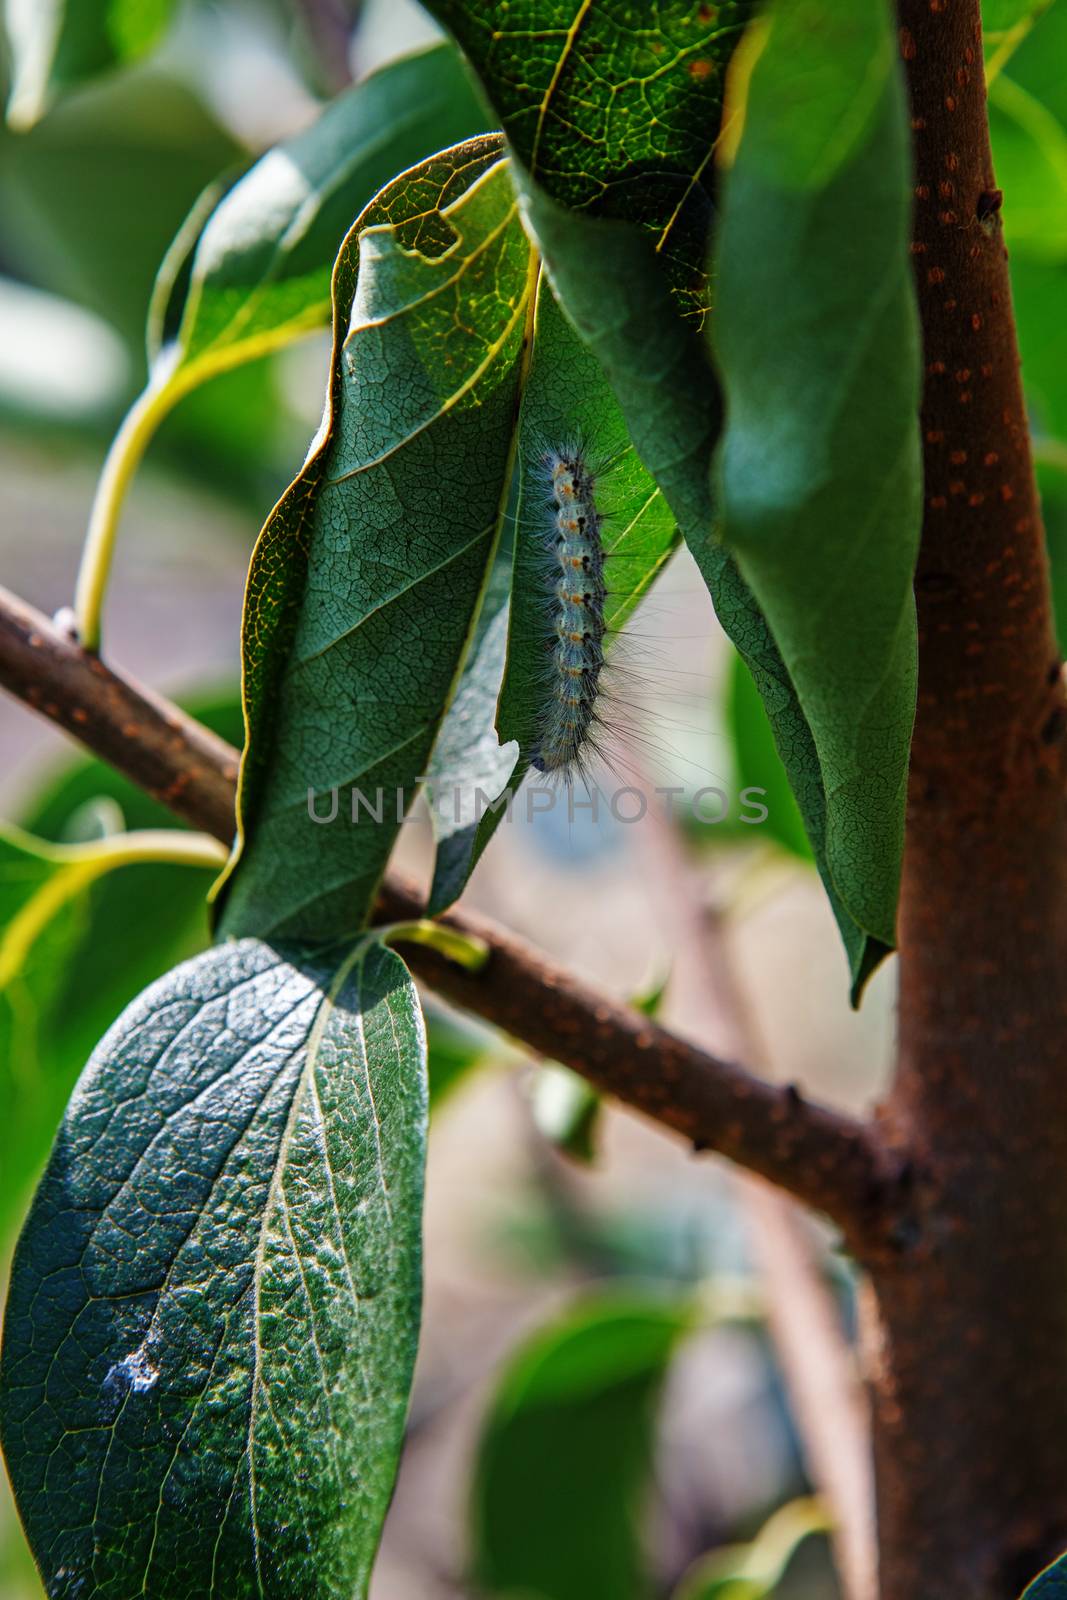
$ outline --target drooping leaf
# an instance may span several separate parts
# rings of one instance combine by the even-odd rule
[[[664,0],[640,27],[623,11],[578,0],[433,0],[428,9],[455,35],[482,81],[520,165],[537,187],[569,210],[632,222],[653,241],[686,310],[699,315],[708,302],[703,253],[709,214],[709,158],[717,135],[724,69],[743,28],[756,9],[751,0],[724,0],[715,6],[694,6],[686,0]],[[605,280],[611,276],[608,236],[602,236],[595,265]]]
[[[766,15],[766,43],[752,73],[740,149],[727,181],[717,252],[717,308],[712,332],[726,395],[727,425],[716,467],[724,537],[767,618],[812,730],[825,797],[825,854],[830,882],[852,921],[882,949],[893,946],[917,668],[912,579],[921,519],[921,476],[918,422],[920,355],[909,255],[909,150],[897,54],[884,3],[857,8],[847,0],[775,0]],[[801,137],[812,75],[825,85],[838,78],[842,112],[824,152]],[[853,964],[856,987],[863,982],[869,952]]]
[[[765,1600],[776,1592],[800,1544],[811,1535],[827,1532],[832,1524],[825,1508],[817,1499],[802,1499],[784,1506],[769,1519],[751,1543],[716,1551],[703,1558],[689,1570],[675,1593],[674,1600]]]
[[[638,453],[662,489],[712,593],[719,619],[743,656],[764,701],[845,944],[856,989],[885,950],[854,918],[839,894],[827,863],[827,800],[810,723],[765,619],[729,553],[717,540],[709,469],[722,421],[718,383],[697,326],[709,300],[706,263],[725,70],[742,28],[758,9],[754,2],[696,8],[681,1],[658,7],[654,22],[640,31],[623,26],[612,12],[566,0],[530,0],[522,6],[466,0],[430,0],[429,8],[458,36],[518,156],[517,178],[527,217],[561,304],[613,387]],[[632,165],[632,150],[648,152],[646,165]]]
[[[1063,1557],[1045,1570],[1024,1591],[1021,1600],[1067,1600],[1067,1557]]]
[[[508,1363],[495,1390],[479,1448],[472,1494],[474,1580],[487,1595],[530,1595],[542,1600],[588,1600],[591,1595],[610,1595],[613,1600],[636,1600],[648,1591],[642,1549],[642,1521],[652,1464],[656,1403],[667,1365],[680,1338],[694,1325],[692,1307],[633,1296],[604,1295],[578,1305],[530,1339]]]
[[[496,140],[486,138],[444,153],[390,185],[356,224],[339,258],[335,279],[335,348],[328,414],[304,469],[267,523],[253,558],[244,619],[245,700],[249,731],[240,787],[241,858],[230,884],[221,923],[228,932],[282,931],[326,938],[361,925],[405,810],[416,791],[469,647],[506,509],[514,458],[515,428],[537,267],[518,220],[509,174]],[[338,791],[338,817],[318,827],[309,817],[308,791],[328,801]]]
[[[5,19],[13,67],[13,80],[7,111],[8,122],[22,130],[36,123],[58,95],[120,65],[131,63],[146,54],[157,42],[174,11],[174,0],[5,0]]]
[[[425,1044],[413,986],[400,958],[368,939],[333,956],[245,941],[221,946],[177,969],[141,996],[99,1045],[73,1099],[15,1258],[0,1369],[0,1428],[20,1510],[50,1595],[131,1594],[162,1600],[178,1593],[231,1600],[323,1600],[364,1596],[398,1459],[416,1343],[420,1293],[420,1228],[426,1115]]]

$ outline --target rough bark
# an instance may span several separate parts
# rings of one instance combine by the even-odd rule
[[[1067,1545],[1067,713],[1052,623],[1046,557],[1032,468],[986,113],[978,0],[899,0],[900,36],[912,101],[916,194],[913,254],[925,343],[925,523],[916,588],[920,634],[920,676],[900,920],[899,1064],[883,1113],[885,1129],[915,1158],[921,1211],[915,1247],[902,1259],[873,1262],[866,1324],[872,1379],[880,1524],[882,1600],[1013,1600],[1041,1563]]]

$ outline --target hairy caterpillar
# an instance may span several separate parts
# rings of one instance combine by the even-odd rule
[[[604,554],[601,536],[602,518],[595,500],[596,480],[583,447],[577,441],[544,451],[543,470],[552,517],[553,539],[547,577],[553,591],[554,637],[545,674],[545,705],[531,763],[537,771],[565,778],[584,769],[586,748],[593,742],[600,680],[604,664],[605,603]]]

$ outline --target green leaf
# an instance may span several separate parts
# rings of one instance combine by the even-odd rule
[[[248,736],[239,793],[241,853],[222,912],[225,931],[328,936],[347,933],[364,921],[404,812],[413,798],[468,651],[507,504],[537,265],[519,223],[508,170],[495,139],[482,139],[443,154],[391,184],[360,219],[341,252],[335,277],[335,352],[328,414],[303,471],[267,523],[253,557],[245,608],[244,657]],[[319,827],[309,817],[309,790],[323,817],[336,790],[339,815]]]
[[[708,304],[702,253],[710,211],[709,160],[717,131],[725,67],[743,27],[757,9],[751,0],[723,0],[715,6],[695,6],[688,0],[663,0],[640,28],[615,9],[579,0],[431,0],[428,9],[455,35],[482,82],[518,161],[537,187],[563,207],[603,218],[624,218],[652,240],[686,311],[698,313]],[[607,236],[601,235],[594,265],[606,279],[610,257]]]
[[[239,363],[330,321],[330,279],[337,252],[354,219],[396,174],[433,152],[486,129],[486,115],[452,46],[442,44],[390,64],[330,102],[306,131],[268,151],[223,197],[197,232],[176,339],[179,351],[168,381],[188,386],[214,370]],[[173,262],[163,280],[171,318],[175,317]],[[152,342],[162,335],[158,302],[152,320]]]
[[[431,1112],[435,1114],[454,1094],[475,1070],[486,1064],[494,1052],[495,1036],[468,1018],[444,1006],[430,995],[423,994],[423,1010],[427,1036],[428,1058],[429,1098]]]
[[[515,792],[529,769],[529,753],[536,743],[544,703],[546,623],[543,451],[547,442],[583,439],[593,462],[607,462],[599,504],[606,518],[602,538],[607,564],[609,594],[604,616],[610,644],[675,549],[677,535],[671,510],[635,451],[619,406],[595,357],[587,350],[561,312],[543,275],[538,285],[531,360],[524,384],[518,439],[519,480],[511,572],[495,574],[483,613],[483,630],[436,748],[430,772],[441,801],[433,808],[439,846],[429,910],[441,911],[457,897],[505,812],[485,806],[482,796],[497,800],[507,788]]]
[[[0,823],[0,1238],[5,1236],[43,1162],[77,1071],[93,1041],[138,989],[140,980],[154,978],[194,942],[196,922],[207,929],[201,906],[225,856],[217,842],[175,829],[148,829],[59,846]],[[140,928],[135,950],[130,951],[129,928]]]
[[[224,945],[181,967],[146,992],[102,1041],[81,1080],[15,1256],[0,1368],[0,1429],[19,1508],[50,1594],[198,1595],[255,1600],[328,1600],[364,1596],[399,1455],[416,1343],[420,1294],[420,1232],[426,1120],[425,1043],[413,985],[399,957],[367,938],[335,958],[247,941]]]
[[[990,128],[996,154],[997,179],[1004,191],[1003,226],[1012,255],[1059,262],[1067,260],[1067,131],[1057,116],[1035,96],[1002,73],[989,88]]]
[[[1024,1591],[1021,1600],[1067,1600],[1067,1557],[1063,1557],[1045,1570]]]
[[[751,1543],[717,1551],[701,1559],[686,1575],[675,1594],[674,1600],[764,1600],[775,1593],[799,1545],[811,1535],[828,1532],[832,1524],[825,1509],[817,1499],[801,1499],[784,1506],[770,1518]]]
[[[515,174],[526,212],[560,304],[608,378],[639,456],[657,479],[710,589],[720,621],[745,659],[763,699],[847,950],[855,991],[885,951],[854,919],[838,893],[827,863],[827,800],[811,727],[760,607],[716,536],[709,467],[722,423],[718,383],[697,326],[709,300],[705,266],[724,72],[742,26],[758,9],[753,2],[699,9],[677,0],[657,8],[656,25],[639,31],[619,27],[607,10],[554,0],[528,0],[520,6],[474,4],[472,0],[431,0],[430,9],[453,30],[467,52],[523,166]],[[635,150],[650,155],[643,168],[632,165]]]
[[[433,916],[457,900],[500,817],[490,808],[505,792],[520,760],[518,744],[500,742],[496,726],[496,712],[506,661],[515,544],[506,526],[489,577],[470,650],[452,702],[440,730],[426,774],[435,846],[434,873],[427,910]]]
[[[5,261],[20,277],[97,311],[123,333],[136,360],[153,283],[161,258],[197,195],[219,172],[241,158],[242,152],[189,86],[152,70],[121,77],[102,92],[62,101],[46,119],[27,134],[16,137],[0,128],[0,209],[4,215]]]
[[[1051,6],[1053,0],[981,0],[982,28],[987,84],[991,87],[1003,67],[1022,43],[1038,20]]]
[[[57,96],[114,68],[138,60],[154,46],[172,15],[175,0],[5,0],[5,18],[13,66],[13,81],[7,111],[9,125],[26,130],[39,120]]]
[[[216,375],[264,355],[329,322],[331,274],[338,249],[353,220],[388,181],[432,151],[483,129],[487,119],[452,46],[440,45],[387,66],[329,104],[309,129],[270,150],[238,181],[213,183],[194,207],[163,261],[148,318],[149,382],[117,434],[103,470],[92,515],[76,610],[83,639],[98,643],[98,618],[120,509],[132,475],[158,425],[182,397]]]
[[[768,814],[756,837],[762,842],[769,838],[789,853],[803,860],[811,860],[811,851],[800,813],[774,740],[773,732],[752,675],[739,653],[732,660],[726,700],[726,709],[738,783],[765,790],[762,800]],[[748,831],[738,828],[738,834]]]
[[[476,1584],[492,1595],[538,1596],[538,1600],[587,1600],[594,1595],[610,1595],[613,1600],[636,1600],[648,1590],[642,1556],[642,1513],[651,1474],[656,1404],[666,1369],[679,1339],[694,1326],[690,1307],[632,1296],[604,1295],[580,1304],[533,1337],[508,1363],[494,1394],[480,1444],[472,1493],[473,1554]]]
[[[727,185],[717,253],[717,307],[713,333],[726,399],[727,425],[717,463],[723,537],[766,616],[811,727],[825,798],[825,865],[831,887],[870,947],[851,949],[857,990],[873,951],[893,947],[917,665],[912,579],[921,519],[921,474],[918,425],[920,354],[909,257],[909,156],[903,94],[884,3],[857,8],[848,0],[775,0],[767,15],[767,40],[751,76],[743,137]],[[825,157],[809,146],[800,163],[793,148],[807,111],[805,94],[786,86],[805,83],[839,74],[844,139],[827,124]]]

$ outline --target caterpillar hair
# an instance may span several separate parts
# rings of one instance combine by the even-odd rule
[[[531,761],[535,770],[565,779],[584,770],[586,753],[598,719],[597,702],[604,661],[605,606],[604,555],[601,534],[603,520],[596,503],[596,480],[583,447],[575,440],[562,447],[544,450],[542,467],[551,514],[552,540],[546,563],[546,585],[552,592],[553,638],[545,671],[544,711]]]

